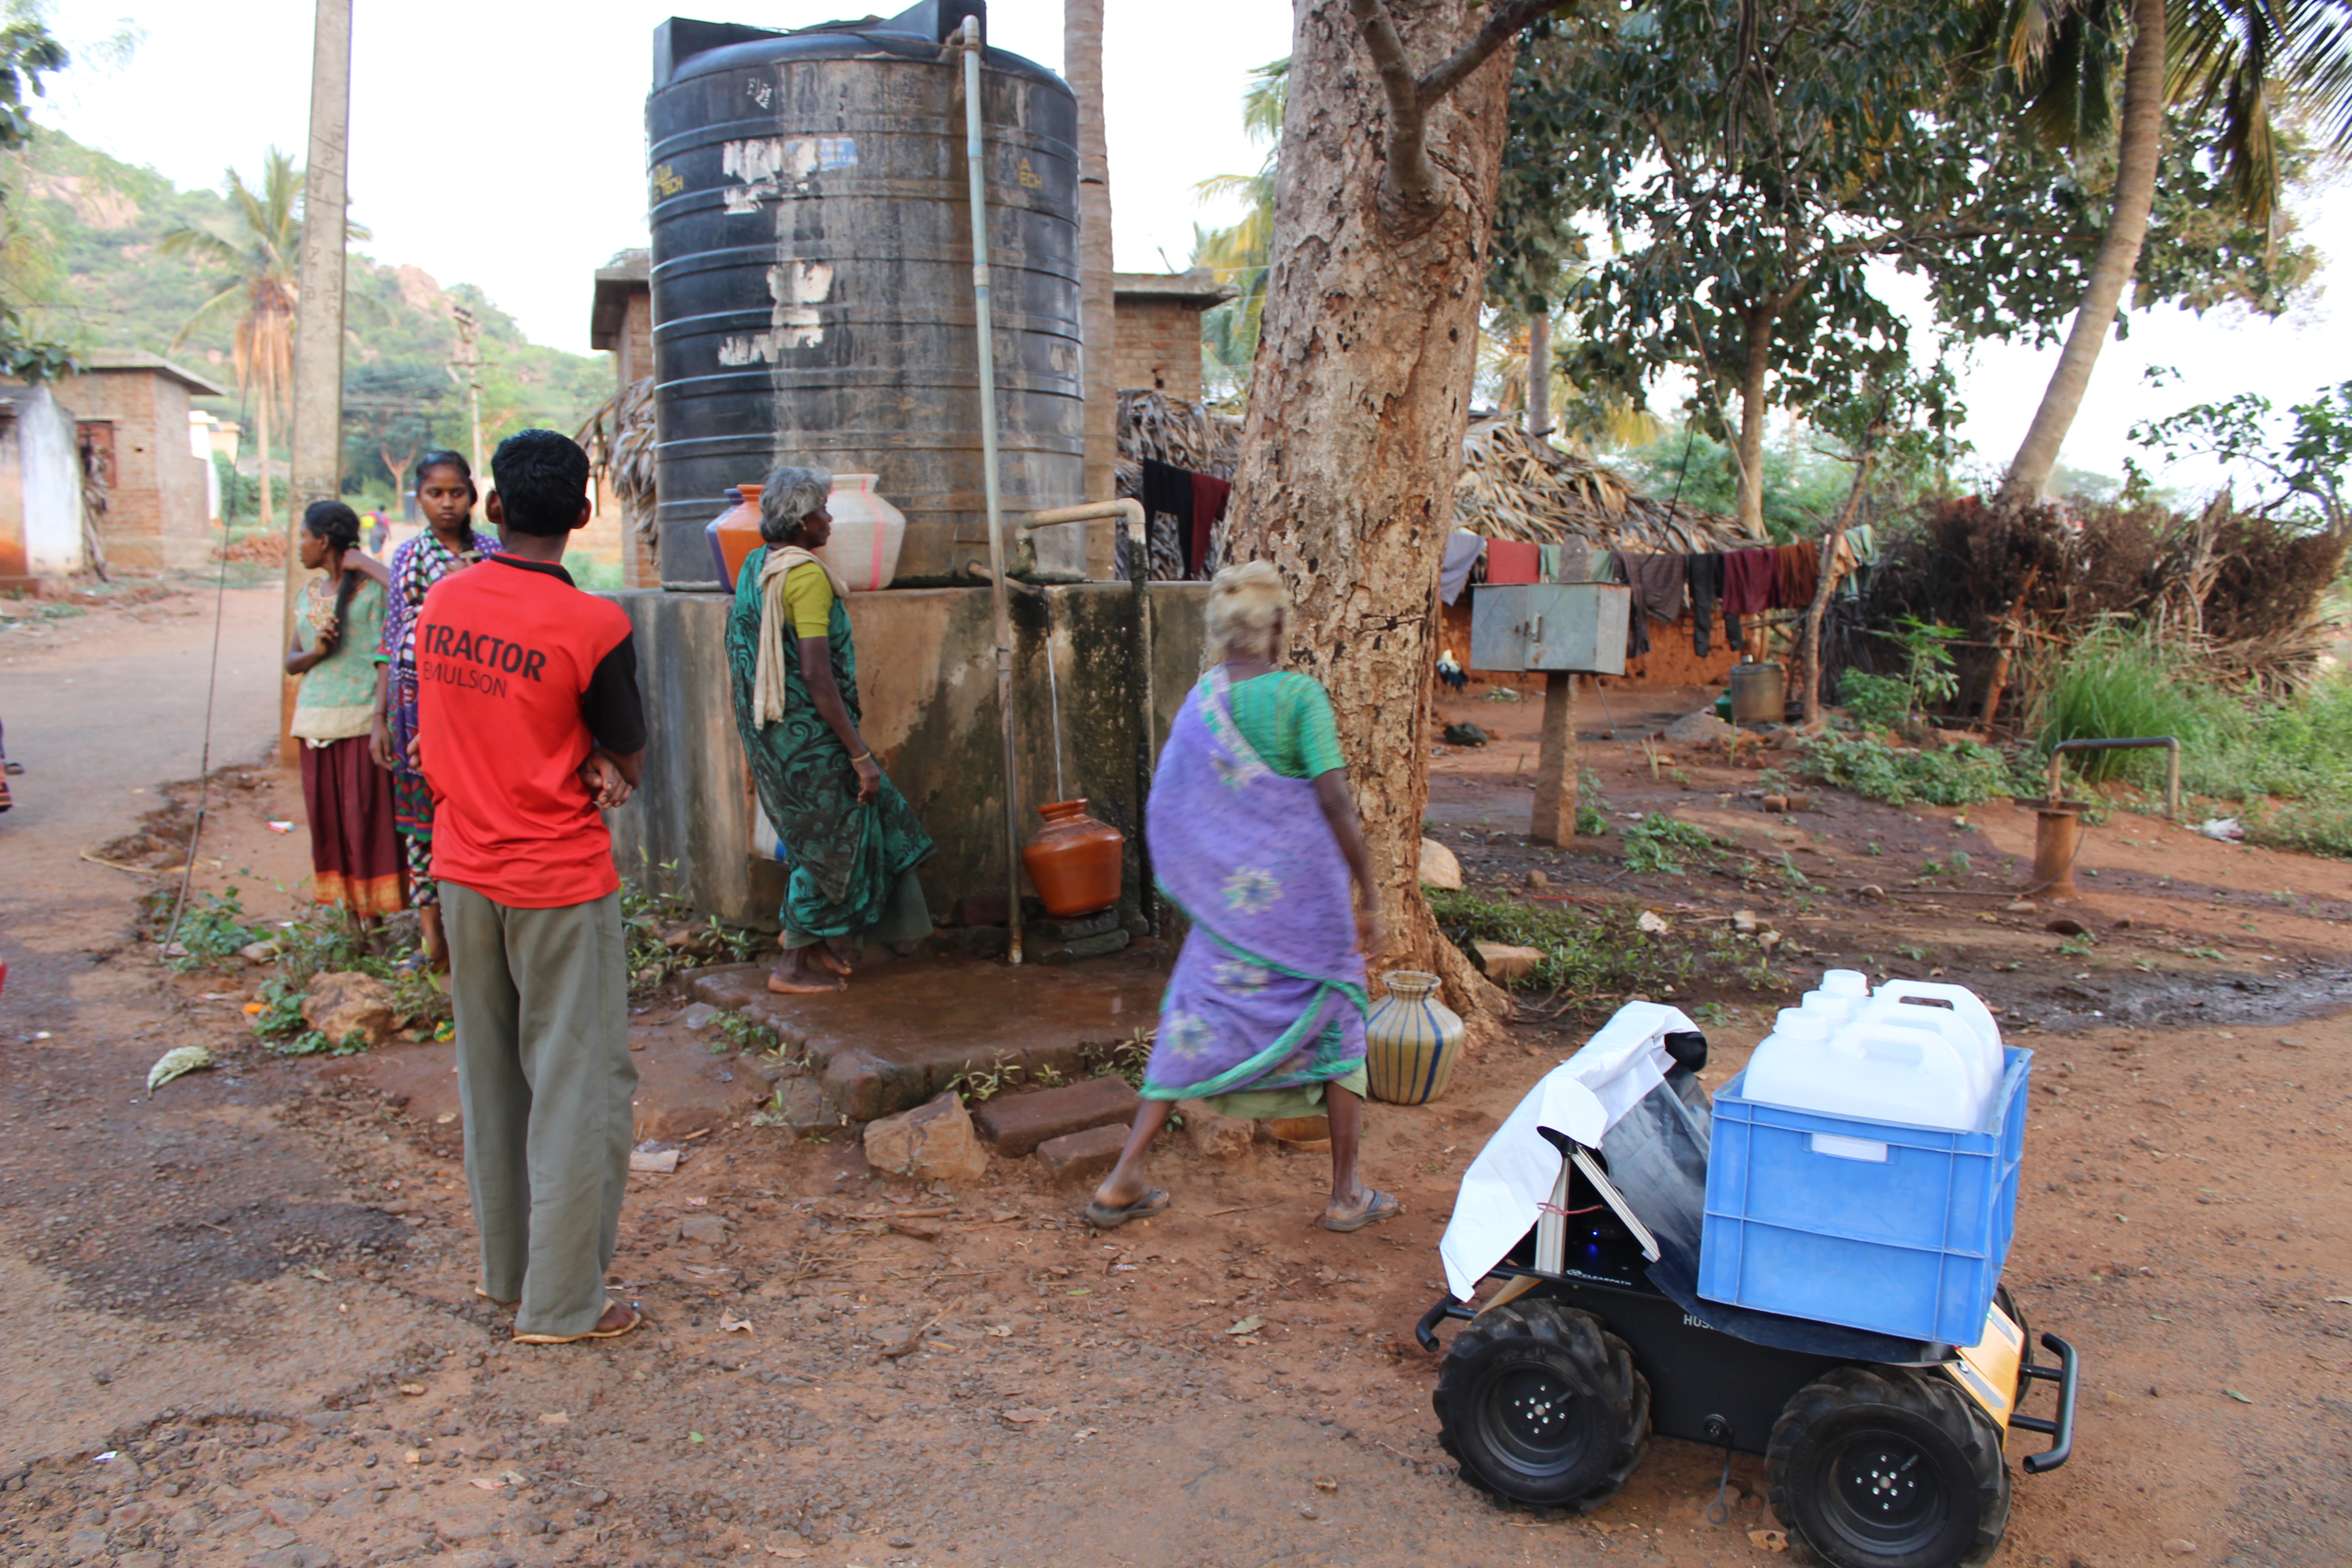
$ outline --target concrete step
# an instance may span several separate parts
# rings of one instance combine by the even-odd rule
[[[1060,1087],[998,1095],[978,1107],[972,1117],[979,1132],[997,1154],[1009,1158],[1026,1157],[1046,1140],[1111,1124],[1124,1127],[1131,1121],[1139,1098],[1124,1078],[1106,1076]]]
[[[1069,1078],[1082,1073],[1082,1046],[1126,1038],[1154,1023],[1165,979],[1165,948],[1154,942],[1092,963],[1068,966],[1009,965],[957,955],[921,956],[857,972],[843,992],[786,997],[765,990],[766,964],[726,966],[698,971],[685,984],[689,995],[775,1029],[791,1050],[808,1055],[833,1106],[855,1121],[865,1121],[922,1103],[945,1089],[957,1074],[1017,1065],[1032,1075],[1047,1067]]]

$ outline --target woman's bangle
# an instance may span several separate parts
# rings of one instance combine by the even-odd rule
[[[871,759],[873,753],[870,748],[865,752],[850,759],[853,764]]]

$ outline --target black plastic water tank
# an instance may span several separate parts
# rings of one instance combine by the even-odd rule
[[[876,488],[908,517],[898,582],[947,581],[986,548],[961,57],[940,43],[978,4],[929,0],[902,16],[787,33],[674,18],[656,27],[655,86],[647,103],[661,579],[671,588],[719,587],[703,534],[730,486],[758,481],[780,459],[878,476]],[[1007,513],[1077,502],[1083,484],[1075,97],[1057,77],[1032,61],[990,48],[982,72],[1002,487]]]

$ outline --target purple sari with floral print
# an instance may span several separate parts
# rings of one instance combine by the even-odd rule
[[[1320,808],[1313,781],[1278,775],[1255,752],[1234,722],[1223,668],[1208,674],[1185,700],[1160,759],[1148,811],[1147,835],[1160,891],[1181,910],[1192,926],[1171,977],[1142,1094],[1169,1100],[1292,1087],[1345,1077],[1364,1058],[1365,970],[1357,944],[1349,870]]]

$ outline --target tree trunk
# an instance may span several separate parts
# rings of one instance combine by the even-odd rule
[[[1424,809],[1437,580],[1459,471],[1505,122],[1511,51],[1502,48],[1427,108],[1426,145],[1436,183],[1433,200],[1404,205],[1383,195],[1386,110],[1369,50],[1347,0],[1299,0],[1277,178],[1272,268],[1234,500],[1233,559],[1269,559],[1293,590],[1290,660],[1329,692],[1371,854],[1390,937],[1374,967],[1424,967],[1443,976],[1449,1002],[1471,1015],[1507,1005],[1437,929],[1419,889],[1418,845]],[[1404,47],[1422,68],[1448,56],[1475,32],[1481,13],[1465,0],[1401,0],[1388,7]]]
[[[1748,315],[1741,385],[1741,426],[1735,452],[1738,468],[1738,521],[1751,538],[1766,537],[1761,508],[1761,465],[1767,412],[1766,389],[1774,315],[1760,308]]]
[[[1551,370],[1551,324],[1548,306],[1529,318],[1527,364],[1527,431],[1532,440],[1548,446],[1552,422],[1549,395]]]
[[[2084,398],[2094,368],[2137,265],[2148,224],[2160,156],[2165,109],[2166,0],[2133,0],[2134,37],[2127,55],[2113,215],[2091,268],[2084,295],[2040,405],[1998,494],[1998,505],[2012,509],[2038,502],[2057,462],[2063,444]]]
[[[1084,500],[1113,500],[1116,489],[1117,433],[1113,223],[1108,169],[1101,53],[1104,0],[1065,0],[1065,72],[1077,103],[1079,183],[1078,186],[1084,417]],[[1090,530],[1108,539],[1108,530]],[[1097,563],[1107,573],[1111,562]]]
[[[1850,493],[1833,526],[1822,542],[1816,589],[1805,619],[1803,637],[1804,681],[1801,696],[1801,723],[1809,729],[1818,724],[1821,718],[1821,624],[1836,585],[1832,572],[1839,547],[1859,507],[1876,458],[1874,444],[1861,451]]]

